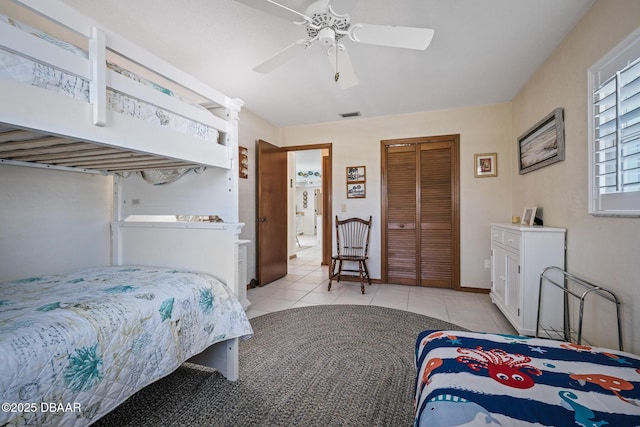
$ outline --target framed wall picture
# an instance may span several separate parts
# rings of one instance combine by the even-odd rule
[[[347,198],[365,198],[366,196],[366,191],[365,182],[353,183],[349,183],[348,181],[347,186]]]
[[[366,166],[348,166],[346,169],[346,179],[347,183],[360,182],[366,182]]]
[[[497,153],[486,153],[482,154],[474,154],[474,177],[497,177]]]
[[[240,146],[239,149],[239,177],[245,179],[249,178],[248,177],[248,149],[245,147]]]
[[[519,173],[524,174],[541,168],[554,163],[564,160],[565,154],[563,112],[563,108],[557,108],[541,120],[521,136],[518,139],[518,151]]]
[[[530,226],[534,225],[536,211],[538,207],[530,207],[524,209],[521,219],[521,224]]]

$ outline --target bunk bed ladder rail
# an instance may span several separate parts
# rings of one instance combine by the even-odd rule
[[[579,300],[579,311],[577,337],[575,343],[581,346],[582,340],[585,298],[589,295],[594,294],[614,303],[616,308],[618,344],[619,350],[623,352],[623,340],[621,326],[621,321],[620,302],[616,295],[610,290],[598,285],[593,284],[583,278],[555,266],[551,266],[544,269],[540,276],[539,284],[538,303],[536,327],[536,337],[541,337],[540,330],[545,328],[541,326],[541,306],[543,285],[546,283],[561,289],[564,294],[564,320],[563,331],[552,331],[555,333],[562,332],[565,341],[572,342],[573,334],[571,327],[571,317],[569,311],[569,298],[572,297]],[[570,282],[581,288],[582,292],[577,292],[569,287]],[[562,276],[562,281],[555,280],[550,276],[554,272]]]
[[[97,66],[97,64],[105,64],[106,60],[106,37],[104,32],[96,27],[92,27],[92,36],[89,41],[89,57],[92,63],[92,78],[90,82],[90,99],[93,109],[93,119],[92,123],[96,126],[102,127],[106,125],[107,117],[106,70],[105,66]]]

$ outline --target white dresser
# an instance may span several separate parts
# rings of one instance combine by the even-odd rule
[[[565,252],[566,228],[527,226],[507,224],[491,224],[491,299],[502,312],[520,335],[535,336],[536,329],[540,273],[549,266],[565,267]],[[543,298],[544,315],[541,324],[563,328],[564,300],[562,290],[544,289]]]

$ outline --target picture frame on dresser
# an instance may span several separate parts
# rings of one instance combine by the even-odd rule
[[[535,216],[537,208],[538,207],[529,207],[524,209],[521,219],[521,225],[533,226],[535,222]]]

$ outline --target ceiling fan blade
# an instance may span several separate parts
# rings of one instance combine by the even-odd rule
[[[359,82],[346,49],[341,43],[329,49],[328,53],[328,57],[334,71],[335,72],[339,73],[337,82],[343,90],[357,85]],[[336,64],[336,49],[337,51],[337,67]]]
[[[330,3],[331,8],[336,14],[341,15],[347,14],[351,12],[359,0],[331,0]]]
[[[301,54],[308,48],[310,43],[309,40],[302,39],[286,47],[253,69],[255,71],[259,73],[265,74],[269,73],[295,57]]]
[[[293,22],[310,21],[310,18],[303,14],[271,0],[235,0],[238,2],[254,8]]]
[[[425,28],[394,26],[389,26],[369,24],[353,24],[351,28],[349,36],[354,41],[362,43],[393,47],[421,50],[426,49],[430,44],[434,34],[434,30]]]

